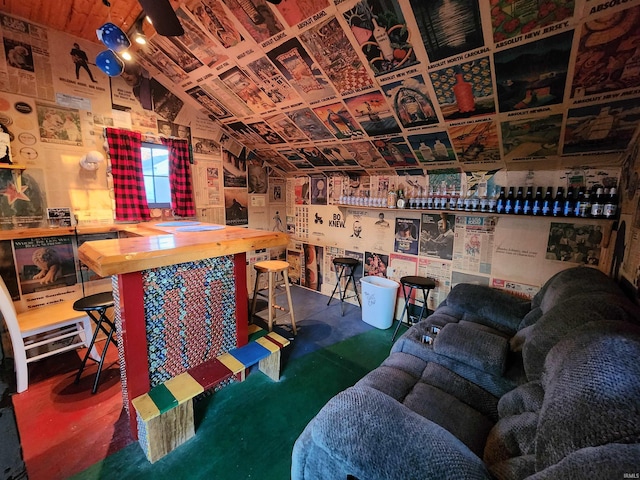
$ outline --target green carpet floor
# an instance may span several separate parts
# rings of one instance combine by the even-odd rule
[[[154,464],[149,463],[137,443],[129,446],[73,477],[78,480],[93,479],[193,479],[240,480],[244,479],[283,480],[290,479],[291,453],[294,442],[306,425],[332,396],[350,386],[381,363],[389,354],[393,329],[381,330],[376,329],[358,335],[328,347],[292,360],[285,364],[280,382],[274,382],[256,370],[252,371],[244,382],[231,385],[195,404],[196,436]]]

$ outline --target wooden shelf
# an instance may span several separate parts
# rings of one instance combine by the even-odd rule
[[[26,169],[27,167],[23,165],[11,164],[0,164],[0,169],[7,169],[16,170],[20,170],[22,171]]]

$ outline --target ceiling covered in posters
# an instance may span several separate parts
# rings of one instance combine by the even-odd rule
[[[159,121],[175,122],[181,102],[191,103],[222,127],[215,138],[234,154],[267,161],[276,171],[286,175],[365,169],[370,174],[414,173],[449,168],[467,171],[500,169],[550,169],[581,164],[597,166],[615,164],[632,137],[640,115],[640,1],[534,0],[283,0],[278,6],[261,0],[190,0],[180,3],[176,11],[186,33],[180,37],[153,36],[147,46],[136,53],[137,65],[124,75],[125,81],[151,80]],[[140,91],[137,100],[149,106]]]

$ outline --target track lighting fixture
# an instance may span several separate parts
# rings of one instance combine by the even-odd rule
[[[142,15],[134,24],[134,26],[132,30],[131,37],[136,44],[140,45],[145,45],[147,42],[146,37],[144,33],[143,26],[144,17]]]
[[[180,36],[184,34],[184,30],[169,0],[138,0],[143,9],[145,15],[149,17],[157,33],[162,36]]]

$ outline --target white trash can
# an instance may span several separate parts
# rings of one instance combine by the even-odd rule
[[[397,291],[400,286],[398,282],[383,277],[375,276],[366,276],[360,279],[362,296],[362,320],[367,323],[380,329],[388,329],[393,324]]]

